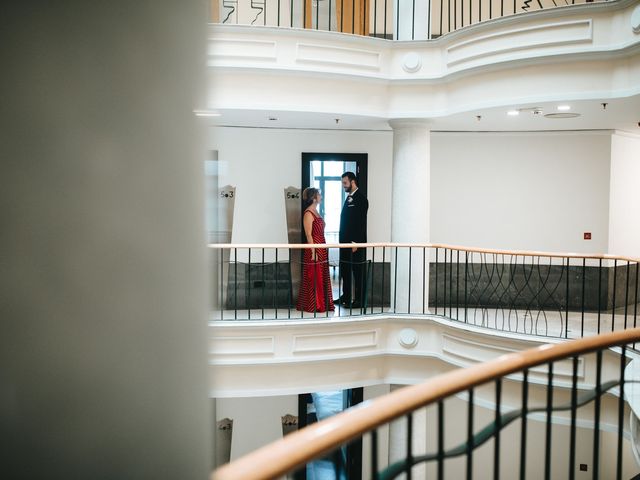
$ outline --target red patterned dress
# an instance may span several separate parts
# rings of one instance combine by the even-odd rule
[[[303,253],[303,265],[301,282],[296,309],[308,312],[319,312],[334,311],[334,305],[329,272],[328,255],[328,249],[315,248],[316,256],[316,261],[312,260],[312,249],[305,249]],[[314,244],[326,244],[324,233],[325,223],[321,217],[306,209],[304,215],[310,214],[314,216],[312,227],[312,237]]]

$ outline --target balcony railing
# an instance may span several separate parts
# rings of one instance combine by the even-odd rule
[[[458,322],[499,331],[563,338],[578,338],[603,332],[624,330],[638,325],[639,259],[609,255],[590,255],[481,249],[437,244],[392,244],[370,243],[358,245],[361,257],[352,253],[352,244],[312,246],[263,244],[259,245],[210,245],[216,270],[212,294],[215,309],[210,320],[272,320],[362,316],[408,315],[413,316],[435,315]],[[328,270],[329,282],[323,286],[310,279],[312,292],[326,297],[318,304],[330,306],[330,299],[337,300],[344,289],[341,269],[358,270],[359,288],[352,288],[361,292],[359,303],[335,305],[335,311],[314,309],[296,310],[302,277],[311,266]],[[315,248],[331,250],[324,262],[303,262],[303,251]],[[347,250],[340,263],[334,262],[339,249]]]
[[[625,396],[639,380],[627,367],[629,360],[638,361],[631,348],[640,338],[640,329],[630,329],[504,355],[492,361],[440,375],[422,384],[404,388],[295,432],[215,471],[213,480],[274,479],[300,468],[317,458],[333,459],[334,478],[346,478],[342,451],[348,445],[365,440],[371,479],[394,479],[403,474],[408,478],[520,478],[588,478],[627,479],[638,473],[638,468],[624,452],[630,449],[624,438],[624,427],[632,414],[625,410]],[[381,462],[384,429],[402,423],[404,442],[398,459]],[[603,356],[617,355],[603,366]],[[399,442],[401,437],[396,435],[391,441]],[[559,431],[558,423],[569,431]]]
[[[212,23],[298,28],[331,31],[398,40],[419,40],[434,39],[464,27],[492,19],[547,9],[590,3],[601,3],[609,0],[412,0],[210,0],[210,19]]]

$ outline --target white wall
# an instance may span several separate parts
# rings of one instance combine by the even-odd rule
[[[212,128],[210,148],[218,150],[221,164],[220,185],[232,184],[237,187],[232,242],[237,243],[288,243],[283,189],[289,186],[301,187],[301,152],[352,153],[368,153],[368,194],[370,202],[368,232],[371,241],[390,241],[391,158],[392,152],[392,132],[337,131],[234,128]]]
[[[622,132],[617,132],[612,136],[611,149],[611,167],[610,188],[611,192],[609,217],[609,252],[614,254],[640,257],[640,136]]]
[[[595,133],[542,133],[432,133],[431,166],[431,241],[481,247],[581,252],[606,252],[608,243],[610,136],[609,132]],[[583,232],[592,232],[592,241],[583,241]]]
[[[610,132],[480,133],[442,133],[434,132],[431,141],[431,241],[471,246],[554,251],[603,252],[608,251],[609,197],[609,176],[611,149]],[[283,190],[287,186],[301,186],[301,152],[367,152],[369,156],[369,240],[382,242],[390,240],[392,132],[326,131],[219,127],[211,129],[209,148],[218,150],[221,163],[221,186],[229,183],[238,187],[232,242],[287,242]],[[583,241],[583,232],[592,232],[592,241]],[[426,188],[419,185],[407,185],[406,188]]]

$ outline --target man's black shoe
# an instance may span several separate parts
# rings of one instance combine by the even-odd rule
[[[338,300],[338,302],[340,305],[347,306],[347,307],[351,305],[351,299],[346,298],[343,296],[341,296]]]
[[[362,303],[356,300],[351,304],[351,308],[354,309],[362,309]]]

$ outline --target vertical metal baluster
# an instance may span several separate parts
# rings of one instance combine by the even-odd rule
[[[455,31],[457,28],[457,0],[453,0],[454,4],[454,8],[453,23],[453,30]]]
[[[599,469],[600,431],[600,416],[601,394],[601,384],[602,362],[602,350],[598,350],[596,354],[596,383],[595,388],[596,396],[594,406],[595,417],[594,422],[594,432],[593,455],[592,464],[593,462],[593,479],[595,480],[599,478]]]
[[[279,28],[280,24],[281,6],[281,0],[278,0],[277,11],[277,25]]]
[[[626,345],[621,346],[620,365],[620,371],[619,382],[620,380],[618,403],[618,428],[617,445],[616,480],[622,480],[622,471],[623,433],[624,411],[624,389],[625,383],[624,374],[626,363]]]
[[[247,303],[248,319],[251,319],[251,292],[252,288],[251,281],[251,248],[248,248],[248,276],[246,293]]]
[[[389,0],[384,0],[384,36],[386,39],[387,35],[387,1]]]
[[[319,30],[319,18],[320,2],[316,2],[316,30]]]
[[[349,273],[351,285],[351,297],[349,307],[349,316],[352,316],[353,313],[353,309],[352,305],[354,300],[354,295],[356,291],[355,287],[356,285],[354,270],[353,249],[350,247],[348,251],[350,256],[350,273]]]
[[[464,22],[464,1],[461,0],[460,10],[461,16],[461,25],[462,29],[465,25]]]
[[[459,277],[460,255],[460,251],[458,250],[455,252],[457,253],[456,272],[456,320],[459,320]]]
[[[386,248],[387,247],[383,246],[382,259],[382,273],[381,278],[382,276],[381,287],[381,298],[380,303],[381,309],[381,313],[383,313],[384,309],[385,287],[385,283],[386,257]]]
[[[328,4],[328,31],[331,31],[331,18],[332,20],[331,11],[331,1],[329,1]]]
[[[439,36],[442,36],[443,22],[443,0],[440,0],[440,17],[439,32]]]
[[[363,15],[362,21],[363,21],[362,27],[362,31],[361,35],[369,36],[369,33],[366,28],[368,17],[367,12],[367,8],[368,0],[364,0]]]
[[[407,414],[407,439],[406,466],[405,471],[407,480],[412,480],[412,464],[413,460],[412,449],[413,419],[412,413]]]
[[[495,416],[495,426],[494,449],[494,480],[499,480],[500,476],[500,441],[502,424],[501,411],[501,404],[502,382],[501,378],[496,379],[495,392],[496,397]]]
[[[449,295],[449,318],[452,318],[453,300],[453,250],[450,250],[450,254],[449,269],[450,267],[449,276],[449,289],[448,287]]]
[[[446,316],[447,306],[447,302],[446,304],[447,298],[447,250],[448,249],[444,248],[444,263],[443,268],[444,266],[443,283],[443,316]]]
[[[396,313],[397,287],[397,277],[398,255],[398,248],[396,245],[395,249],[394,276],[394,293],[393,308],[393,312]]]
[[[584,330],[585,308],[585,295],[586,273],[586,258],[583,258],[582,271],[582,284],[581,307],[581,329],[580,338],[584,337]]]
[[[329,299],[331,294],[332,297],[332,291],[331,280],[329,272],[329,250],[325,248],[326,254],[326,266],[323,262],[322,275],[322,281],[324,285],[325,314],[328,319],[329,316],[330,306]],[[326,281],[324,275],[325,269],[326,267],[327,276]]]
[[[412,0],[412,40],[415,40],[415,0]]]
[[[293,19],[294,7],[293,0],[290,0],[290,27],[293,28]]]
[[[223,320],[224,318],[224,311],[225,307],[224,296],[224,277],[223,273],[224,267],[224,249],[220,249],[216,251],[220,254],[220,295],[219,299],[220,311],[220,319]]]
[[[465,269],[464,292],[464,298],[465,302],[464,306],[465,310],[465,323],[469,322],[468,321],[468,266],[468,257],[469,253],[467,250],[465,253]]]
[[[478,14],[479,12],[478,22],[481,22],[482,20],[482,0],[479,0],[479,7]]]
[[[546,425],[545,448],[545,480],[550,480],[551,476],[551,462],[552,452],[551,448],[552,442],[552,423],[553,393],[553,362],[548,363],[548,376],[546,402]]]
[[[317,252],[315,252],[316,258],[315,262],[313,259],[314,249],[312,249],[311,252],[312,257],[311,258],[311,266],[313,270],[314,287],[313,292],[314,314],[314,318],[317,318],[317,303],[318,287],[318,283],[319,279],[317,279],[316,272],[316,266],[318,259]]]
[[[443,400],[439,400],[437,410],[438,423],[437,430],[438,449],[437,460],[437,476],[438,480],[444,480],[444,407]]]
[[[302,24],[304,29],[308,28],[307,27],[306,20],[306,13],[307,7],[306,3],[308,3],[304,0],[302,0],[303,4],[303,13]]]
[[[439,249],[440,248],[436,247],[435,252],[435,306],[434,311],[435,309],[435,315],[439,314],[438,313],[438,257]]]
[[[571,399],[571,415],[570,436],[569,459],[569,480],[574,480],[575,478],[576,441],[576,425],[577,403],[577,387],[578,365],[578,357],[574,355],[573,360],[572,376]]]
[[[427,29],[427,39],[431,39],[432,38],[431,21],[431,12],[432,6],[431,2],[429,2],[428,9]]]
[[[235,300],[234,303],[234,319],[237,320],[238,300],[238,280],[237,269],[238,265],[237,252],[237,248],[234,248],[234,276],[235,274],[234,283]]]
[[[513,0],[513,14],[516,14],[516,0]]]
[[[637,312],[637,306],[639,301],[638,297],[639,289],[638,290],[639,284],[639,280],[640,266],[637,261],[635,265],[636,267],[636,276],[635,281],[636,289],[635,287],[634,306],[634,328],[636,328]],[[634,344],[634,349],[635,347],[635,342]]]
[[[492,16],[492,7],[493,1],[491,0],[489,2],[489,19],[490,19],[494,18]]]
[[[448,0],[447,6],[448,6],[447,10],[448,16],[448,29],[447,33],[450,33],[451,31],[451,0]]]
[[[371,277],[370,283],[370,287],[369,291],[367,295],[367,305],[370,312],[372,314],[374,313],[373,308],[374,308],[374,304],[373,300],[374,296],[374,284],[373,277],[374,279],[375,261],[375,247],[372,247],[372,257],[370,277]]]
[[[525,480],[526,476],[527,429],[528,398],[528,369],[525,369],[523,373],[522,386],[522,411],[521,415],[520,456],[520,472],[519,476],[520,480]]]
[[[412,249],[413,248],[409,247],[408,258],[409,265],[408,266],[408,312],[410,315],[411,311],[411,295],[412,273]]]
[[[262,300],[261,298],[262,306],[262,318],[264,321],[264,270],[265,266],[264,259],[264,246],[262,249]]]
[[[474,445],[473,436],[474,430],[473,426],[474,410],[474,388],[469,389],[468,408],[467,435],[466,462],[466,479],[471,480],[473,476],[473,453]]]
[[[426,261],[426,247],[423,247],[423,281],[422,304],[423,308],[422,309],[422,313],[425,314],[426,312],[426,306],[428,302],[426,295],[427,274]]]
[[[617,277],[617,260],[618,259],[614,260],[613,279],[613,285],[612,308],[612,318],[611,331],[613,332],[615,328],[615,319],[616,299]]]
[[[274,303],[275,311],[275,319],[279,318],[278,317],[279,300],[278,299],[278,281],[279,277],[278,270],[279,265],[278,264],[278,248],[275,248],[275,299]]]
[[[287,306],[287,318],[290,319],[291,315],[292,293],[292,267],[293,259],[296,255],[292,252],[295,252],[290,248],[288,249],[289,265],[289,286],[287,289],[287,295],[288,299]]]
[[[352,16],[352,29],[351,33],[354,34],[355,34],[355,0],[352,0],[352,12],[351,10]]]
[[[601,292],[602,286],[601,282],[602,278],[602,259],[599,259],[598,276],[598,302],[597,325],[597,333],[600,334],[601,326],[601,296],[602,298]]]
[[[502,0],[501,3],[501,17],[504,16],[504,0]]]
[[[377,429],[374,428],[371,432],[371,479],[374,479],[378,478],[377,471],[378,473],[378,442]]]
[[[345,263],[342,259],[342,253],[343,249],[339,247],[339,258],[338,279],[338,297],[340,300],[342,289],[342,284],[343,268]],[[342,310],[341,312],[342,306],[340,302],[339,301],[340,315],[342,315]]]
[[[569,276],[570,268],[570,259],[571,258],[567,257],[566,279],[565,306],[565,318],[566,322],[565,329],[565,339],[568,338],[569,322],[569,290],[570,274]]]
[[[628,304],[629,302],[629,268],[630,262],[631,261],[627,260],[626,271],[626,279],[625,296],[624,317],[624,328],[626,331],[627,327]]]

